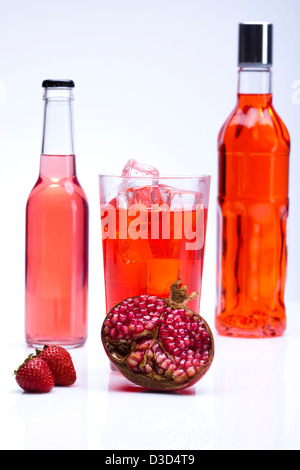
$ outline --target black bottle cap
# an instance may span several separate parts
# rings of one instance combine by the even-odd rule
[[[241,66],[253,65],[260,66],[272,66],[272,51],[273,25],[270,23],[262,22],[260,23],[239,23],[239,42],[238,65]]]
[[[49,80],[44,80],[42,84],[42,87],[46,88],[65,87],[70,88],[74,88],[75,86],[74,81],[72,80],[55,80],[47,79]]]

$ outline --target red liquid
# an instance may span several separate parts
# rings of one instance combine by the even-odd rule
[[[27,218],[26,229],[26,337],[27,343],[33,345],[54,343],[69,346],[77,346],[84,343],[87,335],[87,298],[88,276],[88,208],[85,195],[77,180],[75,173],[75,160],[73,155],[63,156],[51,156],[41,155],[41,174],[28,199],[26,214]]]
[[[218,208],[217,300],[216,319],[216,328],[220,334],[250,337],[260,337],[281,335],[286,325],[284,298],[287,254],[286,245],[286,224],[288,213],[288,193],[289,135],[283,123],[272,106],[272,94],[265,95],[239,95],[238,105],[223,126],[219,135],[219,185]]]
[[[188,250],[186,244],[192,241],[184,237],[184,226],[181,226],[183,236],[180,240],[175,238],[179,228],[178,224],[184,224],[183,219],[179,220],[174,212],[170,212],[170,236],[163,240],[161,224],[159,230],[159,239],[154,239],[150,236],[144,239],[140,238],[135,240],[128,236],[127,229],[133,219],[128,217],[126,226],[121,227],[119,223],[119,217],[122,210],[116,209],[112,212],[116,214],[116,239],[109,238],[103,239],[104,268],[107,312],[124,299],[146,293],[168,298],[171,284],[178,279],[188,286],[188,293],[195,291],[200,295],[188,304],[194,311],[199,312],[204,252],[204,244],[200,249]],[[151,220],[150,211],[145,214],[145,225],[140,229],[151,233]],[[196,211],[191,211],[189,215],[194,231],[196,220]],[[207,210],[204,210],[204,216],[202,220],[205,238]],[[105,232],[108,227],[103,227]]]

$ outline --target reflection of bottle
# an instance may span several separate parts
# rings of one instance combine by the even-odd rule
[[[264,23],[256,24],[245,24],[239,26],[239,75],[238,100],[235,108],[221,129],[218,140],[219,157],[218,231],[216,328],[220,334],[251,337],[273,336],[283,334],[286,322],[284,300],[284,293],[286,270],[286,223],[288,212],[288,174],[290,142],[288,132],[273,107],[271,85],[272,43],[272,25]]]
[[[74,82],[67,80],[47,80],[43,82],[45,104],[44,127],[39,179],[28,197],[26,212],[26,311],[25,318],[26,340],[29,345],[49,344],[53,343],[68,346],[79,346],[85,342],[87,333],[88,248],[88,206],[86,197],[76,177],[75,158],[73,143],[73,126],[72,107]]]

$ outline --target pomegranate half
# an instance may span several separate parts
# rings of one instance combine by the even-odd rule
[[[195,298],[199,294],[193,293],[187,296],[187,286],[181,286],[181,280],[172,283],[169,299],[164,299],[146,294],[124,300],[112,309],[105,318],[102,328],[101,335],[103,344],[108,357],[124,376],[132,382],[148,389],[164,391],[172,391],[181,390],[195,384],[208,370],[212,362],[214,354],[214,341],[212,332],[206,321],[186,306],[187,302]]]

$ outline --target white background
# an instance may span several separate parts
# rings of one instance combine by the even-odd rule
[[[0,387],[2,391],[1,448],[149,448],[299,448],[299,405],[295,399],[299,394],[299,355],[300,249],[299,245],[300,157],[300,81],[300,0],[294,0],[211,0],[102,0],[0,1],[0,142],[1,176],[0,282],[2,334]],[[201,312],[212,326],[214,321],[217,158],[216,145],[218,131],[235,104],[237,83],[237,23],[252,20],[274,22],[274,60],[273,87],[275,107],[289,129],[292,145],[290,168],[290,212],[288,226],[288,279],[286,293],[289,326],[285,337],[265,342],[217,339],[216,366],[191,393],[180,397],[130,392],[130,388],[118,387],[110,371],[98,337],[104,312],[103,282],[97,173],[120,172],[129,157],[156,166],[162,174],[210,174],[212,178]],[[9,372],[17,367],[27,353],[24,341],[24,246],[26,199],[38,176],[43,107],[41,82],[47,78],[69,78],[75,81],[75,139],[78,177],[88,197],[90,209],[90,304],[89,313],[90,335],[86,347],[73,352],[81,376],[74,391],[59,389],[46,397],[26,396],[17,388]],[[152,415],[151,408],[157,413],[168,408],[181,410],[186,439],[174,424],[177,420],[170,414],[153,426],[157,437],[146,441],[131,423],[125,438],[117,440],[107,417],[110,413],[129,419],[137,404],[145,412],[136,414],[144,427]],[[34,426],[47,423],[50,428],[47,443],[34,439]],[[52,427],[64,430],[69,420],[73,431],[68,438],[52,432]],[[265,421],[265,426],[257,426],[260,419]],[[228,419],[232,426],[225,432]],[[270,399],[268,391],[275,391]]]

